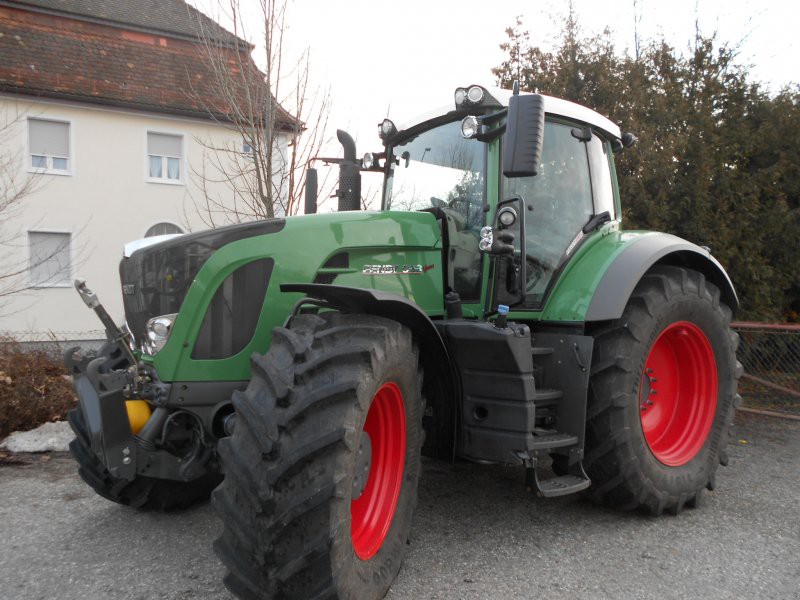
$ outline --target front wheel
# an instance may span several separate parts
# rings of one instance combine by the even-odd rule
[[[656,515],[668,510],[677,514],[685,505],[696,506],[704,488],[714,489],[717,465],[727,463],[726,447],[735,404],[739,401],[736,382],[741,370],[735,355],[738,337],[730,328],[731,311],[720,299],[719,290],[696,271],[677,267],[659,266],[647,273],[635,289],[621,318],[595,330],[595,344],[589,394],[585,467],[594,484],[588,495],[598,501],[625,509],[639,508]]]
[[[216,553],[230,570],[224,581],[233,594],[247,599],[333,597],[365,599],[383,598],[399,570],[407,542],[416,497],[422,439],[422,375],[410,330],[393,321],[375,316],[331,313],[294,316],[289,328],[276,328],[268,354],[253,356],[253,377],[246,391],[234,395],[236,423],[233,435],[219,442],[219,450],[226,478],[212,498],[225,527],[215,546]]]

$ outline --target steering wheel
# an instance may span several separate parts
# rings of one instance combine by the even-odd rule
[[[526,254],[526,292],[531,292],[546,273],[553,270],[552,265],[546,263],[537,257],[530,254]]]

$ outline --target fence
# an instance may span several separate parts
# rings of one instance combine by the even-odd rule
[[[744,322],[734,322],[731,327],[740,335],[740,343],[737,355],[745,369],[738,387],[746,407],[770,410],[800,415],[800,324],[775,324]],[[29,332],[14,332],[10,339],[14,339],[23,347],[52,349],[56,354],[72,344],[95,348],[102,343],[104,336],[100,330],[87,332],[51,332],[36,335]],[[0,346],[7,341],[0,334]],[[49,340],[44,342],[31,340]],[[59,341],[65,339],[71,342]]]
[[[738,322],[731,325],[741,338],[737,355],[744,368],[744,373],[740,381],[739,389],[746,407],[778,411],[796,415],[800,414],[800,325],[755,323]]]

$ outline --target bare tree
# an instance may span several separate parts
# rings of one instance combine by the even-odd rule
[[[635,58],[636,62],[639,62],[641,58],[641,30],[642,8],[643,0],[633,0],[634,22],[634,44]]]
[[[41,181],[25,173],[22,150],[17,142],[24,116],[10,111],[0,114],[0,307],[6,306],[4,301],[12,295],[23,291],[31,287],[28,283],[27,273],[30,266],[28,259],[20,258],[26,254],[21,251],[27,242],[16,218],[20,213],[24,199],[34,192]]]
[[[258,68],[251,55],[255,47],[244,40],[249,33],[244,26],[254,21],[238,0],[227,0],[217,6],[231,25],[237,41],[222,43],[201,22],[201,44],[212,81],[214,106],[208,101],[209,95],[193,85],[192,93],[216,121],[236,134],[236,141],[218,145],[209,140],[199,140],[204,148],[203,163],[192,167],[200,182],[203,198],[194,200],[195,207],[207,226],[297,213],[300,207],[307,163],[317,155],[324,142],[330,99],[329,93],[312,88],[309,79],[309,55],[307,49],[297,62],[290,63],[285,56],[284,37],[286,30],[286,0],[259,0],[257,29],[265,55],[263,71]],[[230,193],[226,196],[214,191],[220,182]]]

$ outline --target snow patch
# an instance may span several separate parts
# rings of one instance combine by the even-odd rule
[[[74,438],[74,434],[66,421],[46,423],[35,429],[23,432],[14,432],[0,443],[0,449],[5,449],[12,452],[35,452],[68,451],[69,442]]]

